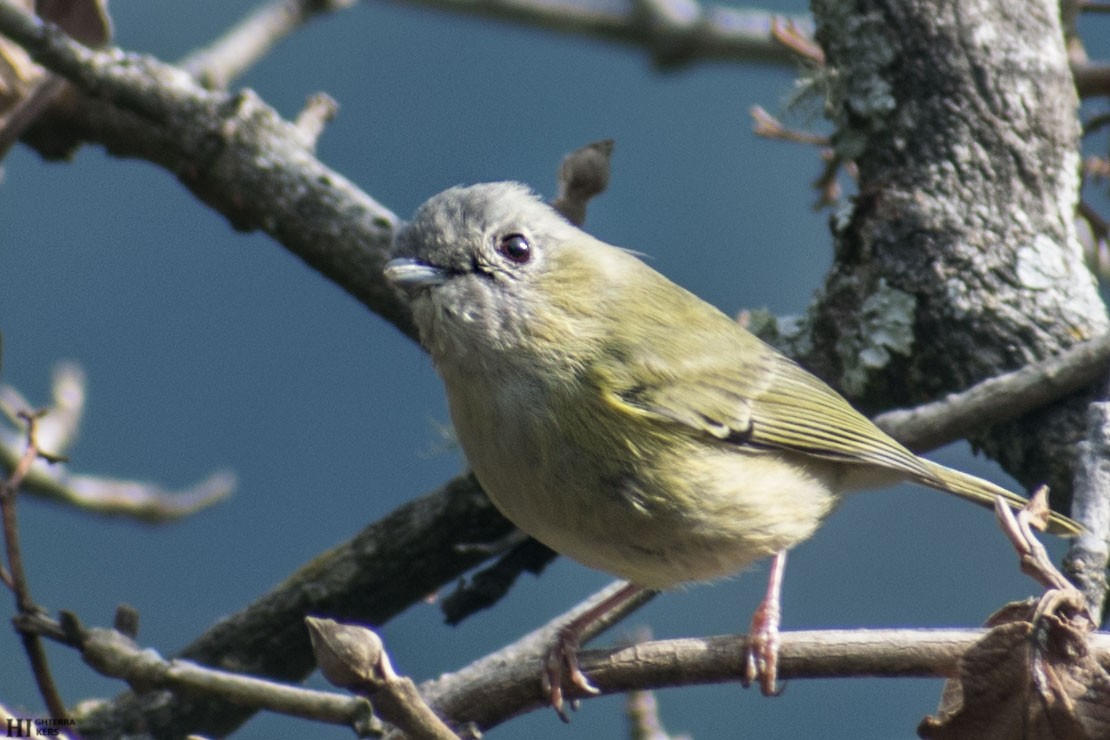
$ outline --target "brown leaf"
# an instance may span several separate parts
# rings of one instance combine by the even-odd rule
[[[107,44],[111,37],[112,30],[107,8],[107,0],[36,0],[35,11],[40,17],[57,25],[73,38],[89,47],[98,47]]]
[[[5,38],[0,37],[0,156],[38,116],[60,92],[65,87],[31,59],[23,49]],[[110,40],[111,28],[105,0],[17,0],[17,4],[29,11],[33,10],[41,17],[56,24],[74,38],[89,46],[102,46]]]
[[[989,632],[959,660],[958,676],[947,681],[936,717],[926,717],[918,727],[919,735],[927,740],[1102,740],[1110,737],[1110,676],[1087,649],[1087,636],[1094,627],[1086,615],[1084,600],[1077,590],[1047,591],[1041,599],[1007,605],[988,620]]]

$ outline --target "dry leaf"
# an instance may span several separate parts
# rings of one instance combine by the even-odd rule
[[[989,632],[959,660],[959,675],[946,682],[937,716],[924,718],[917,733],[927,740],[1099,740],[1110,738],[1110,676],[1088,651],[1087,638],[1093,627],[1086,615],[1084,600],[1078,590],[1048,590],[1041,599],[1007,605],[988,620]]]
[[[0,156],[37,117],[64,87],[52,82],[52,76],[33,61],[21,47],[0,36]],[[107,11],[107,0],[16,0],[18,5],[28,11],[34,10],[40,17],[56,24],[74,38],[89,46],[102,46],[110,40],[111,26]]]
[[[107,10],[107,0],[36,0],[35,11],[40,17],[57,25],[74,39],[89,47],[98,47],[107,44],[111,37],[111,25]]]

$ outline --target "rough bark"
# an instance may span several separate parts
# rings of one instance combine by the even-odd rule
[[[814,0],[817,36],[827,54],[828,113],[837,125],[835,143],[838,154],[859,166],[859,194],[833,221],[836,244],[835,264],[809,313],[810,346],[804,348],[805,361],[869,410],[914,405],[1054,353],[1107,330],[1107,315],[1076,238],[1072,219],[1077,201],[1079,129],[1076,92],[1067,62],[1057,4],[1053,0],[1013,3],[1002,0],[917,1],[893,0]],[[978,432],[970,439],[1026,486],[1048,482],[1056,493],[1055,506],[1067,505],[1075,443],[1083,434],[1085,408],[1096,390],[1092,387],[1048,408]]]

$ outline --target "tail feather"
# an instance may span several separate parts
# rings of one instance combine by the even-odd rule
[[[919,482],[924,485],[956,495],[980,505],[993,509],[996,497],[1002,497],[1009,506],[1017,511],[1028,503],[1027,499],[1006,489],[982,479],[923,459],[930,475],[919,478]],[[1068,517],[1054,511],[1049,514],[1048,532],[1062,536],[1076,536],[1082,531],[1082,526]]]

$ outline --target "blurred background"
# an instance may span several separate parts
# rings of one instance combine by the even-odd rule
[[[422,350],[264,236],[236,233],[161,169],[84,147],[70,164],[46,163],[19,145],[4,161],[0,197],[0,328],[3,332],[3,380],[45,406],[55,363],[73,359],[88,373],[89,396],[81,439],[71,454],[73,471],[189,486],[218,468],[235,470],[240,483],[232,499],[182,522],[158,526],[94,517],[26,497],[19,504],[31,593],[49,610],[74,610],[87,624],[109,624],[116,604],[130,602],[141,612],[140,643],[171,655],[218,619],[260,596],[307,560],[457,473],[465,465],[443,429],[449,422],[440,383]],[[820,165],[815,148],[760,139],[751,133],[750,106],[758,104],[779,115],[794,88],[795,69],[763,65],[704,64],[660,74],[640,49],[383,2],[365,2],[297,32],[240,80],[291,119],[311,93],[324,90],[340,103],[340,112],[319,140],[318,157],[404,217],[432,193],[454,184],[516,178],[552,197],[556,170],[564,153],[600,138],[616,139],[611,187],[591,205],[586,227],[605,241],[642,251],[657,269],[730,313],[763,306],[782,316],[803,312],[832,258],[827,213],[812,210]],[[849,498],[818,534],[791,555],[784,592],[784,629],[976,626],[1001,604],[1037,593],[988,513],[925,489],[906,487]],[[733,684],[663,691],[657,696],[667,730],[699,737],[912,739],[918,721],[937,707],[940,680],[794,680],[783,695],[771,700]],[[419,681],[458,668],[538,626],[610,581],[606,576],[561,559],[539,578],[523,577],[506,601],[452,629],[433,604],[418,604],[381,630],[396,668]],[[112,1],[117,45],[172,61],[208,42],[254,5],[249,0]],[[658,638],[743,632],[764,588],[766,563],[727,582],[665,594],[600,641],[604,645],[644,625]],[[618,738],[626,735],[622,696],[586,701],[569,727],[544,710],[489,732],[490,738]],[[0,703],[32,713],[41,709],[24,655],[12,630],[0,630]],[[68,650],[49,646],[65,701],[118,694],[120,684],[98,677]],[[350,731],[260,714],[236,738],[350,737]],[[956,444],[931,457],[1006,484],[1004,473]],[[1091,55],[1106,55],[1107,21],[1084,21]],[[789,122],[827,132],[816,104]],[[785,13],[806,13],[805,2],[790,0],[765,5]]]

